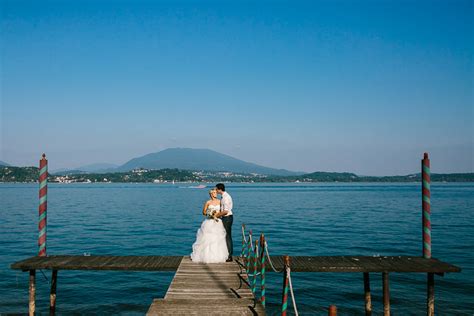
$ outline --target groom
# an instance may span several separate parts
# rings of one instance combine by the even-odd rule
[[[221,209],[217,216],[222,218],[221,219],[224,227],[226,231],[226,241],[227,247],[229,254],[229,256],[226,262],[231,262],[232,260],[233,251],[232,234],[231,236],[232,231],[233,215],[232,211],[233,203],[231,196],[226,192],[224,183],[218,183],[216,186],[217,193],[222,196],[221,201]]]

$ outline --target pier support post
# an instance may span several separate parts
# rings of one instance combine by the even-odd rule
[[[383,288],[383,315],[386,316],[390,316],[390,301],[389,282],[389,276],[388,272],[383,272],[382,274]]]
[[[434,316],[434,273],[428,273],[427,278],[427,316]]]
[[[29,270],[29,315],[32,316],[35,314],[35,306],[36,286],[36,270]]]
[[[371,316],[372,314],[372,305],[371,300],[370,283],[369,274],[368,272],[364,272],[363,274],[364,278],[364,288],[365,308],[365,315],[367,316]]]
[[[53,270],[52,273],[51,283],[50,298],[50,315],[55,315],[56,299],[57,278],[57,270]]]

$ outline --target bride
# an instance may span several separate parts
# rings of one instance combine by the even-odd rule
[[[203,215],[207,217],[202,224],[196,235],[196,240],[192,247],[193,251],[191,255],[192,262],[215,263],[225,262],[228,257],[228,252],[226,242],[226,232],[222,223],[221,219],[216,218],[214,215],[220,211],[220,201],[217,197],[217,192],[215,188],[209,191],[210,199],[204,204],[203,211]]]

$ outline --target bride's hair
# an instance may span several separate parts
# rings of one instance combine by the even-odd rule
[[[212,189],[211,189],[207,192],[210,194],[215,191],[217,190],[214,188]]]

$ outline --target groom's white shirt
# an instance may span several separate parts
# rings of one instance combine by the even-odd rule
[[[222,194],[221,205],[221,211],[228,211],[228,213],[224,216],[226,217],[232,215],[233,215],[232,210],[233,206],[233,202],[231,197],[227,192],[223,192]]]

